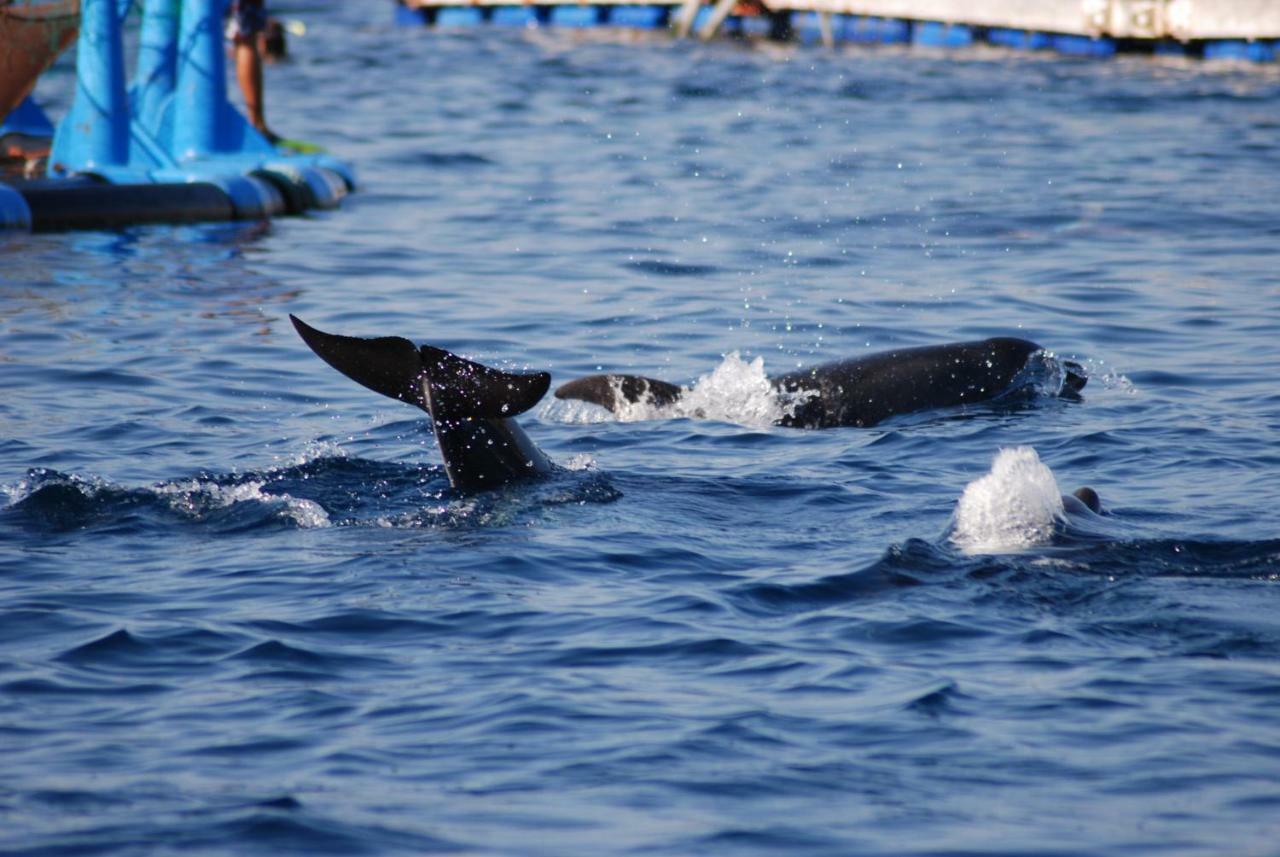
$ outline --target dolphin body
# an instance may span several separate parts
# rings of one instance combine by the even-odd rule
[[[405,338],[389,337],[366,339],[324,333],[289,315],[293,325],[306,344],[329,365],[371,390],[421,408],[430,415],[448,478],[455,489],[469,492],[488,489],[549,473],[554,466],[521,429],[514,417],[534,407],[550,387],[550,376],[547,372],[510,373],[473,363],[444,350],[427,345],[417,346]]]
[[[839,361],[770,378],[771,386],[796,404],[794,411],[777,422],[783,426],[816,429],[844,426],[869,427],[893,416],[924,410],[989,401],[1019,388],[1016,382],[1032,356],[1043,349],[1035,343],[1019,338],[1000,337],[977,341],[900,349]],[[646,403],[659,408],[677,402],[686,391],[677,385],[643,376],[604,374],[584,377],[564,384],[555,391],[556,398],[588,401],[615,412],[627,404]],[[1088,380],[1081,365],[1064,360],[1064,392],[1074,395]]]

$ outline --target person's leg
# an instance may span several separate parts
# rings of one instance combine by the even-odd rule
[[[250,123],[274,144],[279,138],[266,126],[263,90],[262,58],[258,48],[259,36],[266,24],[266,15],[263,0],[237,0],[232,9],[232,30],[237,78],[243,95]]]

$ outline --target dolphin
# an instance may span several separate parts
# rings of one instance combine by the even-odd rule
[[[1068,513],[1079,514],[1085,511],[1095,514],[1102,514],[1102,505],[1100,497],[1095,489],[1083,485],[1070,495],[1062,495],[1064,508]]]
[[[305,343],[330,366],[371,390],[421,408],[430,415],[449,481],[455,489],[468,492],[496,488],[509,483],[545,475],[554,468],[550,461],[530,440],[513,418],[535,406],[548,391],[551,378],[547,372],[511,373],[477,364],[430,345],[417,346],[402,337],[359,338],[323,333],[290,314],[290,320]]]
[[[1043,350],[1038,344],[1024,339],[1000,337],[976,341],[897,349],[830,363],[770,378],[771,386],[795,405],[794,410],[776,424],[810,430],[843,426],[870,427],[899,414],[989,401],[1019,388],[1020,375],[1032,356]],[[583,377],[559,386],[554,393],[557,398],[588,401],[616,412],[626,404],[646,403],[657,408],[676,403],[687,390],[670,382],[634,375],[603,374]],[[1087,376],[1081,365],[1063,360],[1063,393],[1074,396],[1086,384]]]

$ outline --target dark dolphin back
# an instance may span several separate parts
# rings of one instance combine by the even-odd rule
[[[482,490],[547,473],[552,465],[512,418],[532,408],[548,390],[551,378],[547,372],[511,373],[478,364],[431,345],[415,346],[410,340],[394,337],[365,339],[324,333],[290,315],[297,332],[316,354],[342,373],[376,392],[420,407],[431,415],[436,437],[451,484],[462,491]]]
[[[893,416],[926,409],[948,407],[990,400],[1005,392],[1039,346],[1027,340],[1007,337],[934,346],[898,349],[816,367],[771,379],[775,387],[786,393],[810,394],[796,409],[795,416],[784,420],[784,425],[808,428],[843,426],[871,426]]]

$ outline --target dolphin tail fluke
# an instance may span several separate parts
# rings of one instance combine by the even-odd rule
[[[679,399],[683,391],[681,387],[666,382],[641,376],[607,374],[587,376],[561,385],[555,392],[556,398],[581,400],[602,406],[615,413],[625,404],[645,403],[657,407],[669,405]]]
[[[432,413],[434,417],[499,419],[514,417],[534,407],[549,390],[551,376],[548,372],[511,373],[469,361],[447,351],[424,344],[419,351],[423,371],[429,382],[433,408]]]
[[[302,339],[323,360],[338,371],[366,387],[387,396],[429,410],[421,382],[423,368],[418,347],[408,340],[400,337],[386,337],[367,339],[330,334],[311,327],[291,314],[290,319]]]
[[[315,353],[335,369],[369,389],[421,408],[437,418],[456,419],[513,417],[532,408],[547,392],[551,381],[548,373],[510,373],[471,362],[442,349],[424,345],[420,348],[408,340],[399,337],[361,338],[330,334],[313,328],[291,314],[290,319],[301,337]]]

